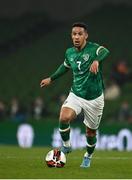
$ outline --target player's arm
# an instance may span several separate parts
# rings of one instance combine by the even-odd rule
[[[90,67],[90,71],[93,73],[97,74],[99,66],[99,63],[106,58],[109,54],[109,50],[102,46],[99,46],[96,51],[96,58],[93,62]]]
[[[102,46],[99,46],[96,51],[96,56],[97,54],[96,59],[96,60],[100,62],[106,58],[109,54],[110,53],[108,49]]]
[[[56,79],[57,79],[67,72],[69,69],[66,65],[62,64],[61,64],[55,72],[49,77],[42,80],[40,84],[41,87],[47,86],[51,84],[51,82],[55,80]]]
[[[67,72],[68,72],[69,68],[69,67],[66,66],[65,63],[63,64],[61,64],[57,70],[50,76],[52,82],[53,81],[56,79],[57,79]]]

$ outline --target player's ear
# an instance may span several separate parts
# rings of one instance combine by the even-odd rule
[[[87,40],[88,38],[88,33],[86,31],[85,36]]]

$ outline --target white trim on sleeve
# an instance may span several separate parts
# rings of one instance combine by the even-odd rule
[[[64,66],[68,67],[66,68],[72,68],[68,65],[67,64],[64,60]]]
[[[105,47],[101,46],[97,48],[99,49],[96,50],[96,54],[98,57],[100,49],[105,49],[103,48]]]

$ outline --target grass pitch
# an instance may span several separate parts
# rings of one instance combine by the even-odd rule
[[[132,178],[132,152],[128,152],[106,151],[96,151],[94,155],[92,160],[91,167],[86,169],[80,168],[80,163],[81,163],[84,152],[84,150],[76,150],[67,156],[67,162],[64,168],[48,168],[44,160],[44,159],[47,153],[51,148],[34,147],[30,149],[22,149],[18,147],[12,146],[0,146],[0,179],[9,179],[7,178],[14,179],[127,179]]]

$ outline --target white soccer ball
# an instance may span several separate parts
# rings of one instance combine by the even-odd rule
[[[64,167],[64,166],[66,162],[66,157],[64,153],[58,149],[54,149],[54,150],[49,151],[46,156],[45,160],[48,167],[55,167],[60,168]]]

